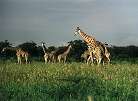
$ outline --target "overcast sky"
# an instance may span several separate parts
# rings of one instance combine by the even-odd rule
[[[90,35],[92,35],[98,40],[102,42],[106,42],[113,45],[120,45],[118,46],[127,45],[138,45],[138,0],[0,0],[0,41],[6,40],[6,39],[13,43],[18,44],[31,40],[37,43],[44,41],[49,45],[62,45],[66,42],[77,39],[82,39],[78,36],[74,36],[74,29],[79,25],[82,30]]]

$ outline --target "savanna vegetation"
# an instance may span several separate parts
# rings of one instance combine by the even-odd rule
[[[33,42],[27,42],[18,46],[28,51],[31,55],[30,59],[31,63],[29,64],[16,64],[16,58],[13,51],[8,51],[5,53],[1,53],[0,66],[0,100],[5,101],[88,101],[88,98],[95,101],[137,101],[138,97],[138,56],[137,51],[138,53],[138,47],[134,46],[118,47],[117,46],[109,47],[111,54],[111,65],[100,66],[92,65],[88,65],[83,62],[80,57],[82,53],[86,50],[86,44],[80,40],[70,41],[73,47],[68,59],[68,60],[65,64],[61,63],[50,63],[44,64],[42,47]],[[13,47],[11,43],[7,41],[2,41],[0,44],[0,51],[5,47]],[[54,50],[58,48],[64,48],[62,47],[57,47],[51,46],[47,48],[50,51]]]

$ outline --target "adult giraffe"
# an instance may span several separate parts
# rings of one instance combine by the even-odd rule
[[[98,66],[100,64],[102,59],[104,60],[102,61],[107,60],[110,62],[110,60],[109,56],[110,56],[108,51],[105,45],[98,41],[96,41],[95,37],[88,35],[82,31],[79,27],[77,27],[75,33],[75,34],[79,34],[87,44],[88,45],[88,49],[90,52],[90,56],[92,57],[94,55],[96,59]],[[108,59],[103,59],[106,58]]]
[[[62,58],[63,59],[63,63],[65,63],[68,55],[72,47],[71,45],[68,45],[66,50],[62,53],[58,55],[58,60],[60,63]]]
[[[44,42],[42,42],[42,46],[44,54],[44,58],[45,62],[46,63],[54,61],[53,59],[54,57],[54,51],[50,52],[48,52],[46,51],[46,47]]]
[[[4,51],[9,50],[16,51],[17,61],[18,64],[22,64],[22,58],[25,58],[26,65],[28,62],[29,53],[28,52],[23,50],[23,49],[16,47],[6,47],[4,48],[3,48],[1,52],[6,52]]]

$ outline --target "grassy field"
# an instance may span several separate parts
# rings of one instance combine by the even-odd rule
[[[51,63],[45,64],[41,62],[33,62],[30,64],[24,64],[20,65],[13,63],[6,61],[8,62],[1,62],[0,65],[0,100],[3,101],[58,101],[88,101],[88,95],[92,100],[97,101],[137,101],[138,99],[138,64],[122,63],[105,66],[93,66],[87,65],[83,63],[66,63],[68,64]]]

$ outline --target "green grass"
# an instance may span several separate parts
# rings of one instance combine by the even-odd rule
[[[0,99],[4,101],[59,101],[88,101],[87,98],[89,95],[95,101],[136,101],[138,98],[138,64],[122,63],[104,66],[93,66],[87,65],[83,63],[69,63],[65,64],[55,63],[51,63],[45,64],[41,62],[33,62],[30,64],[24,64],[20,65],[18,64],[12,63],[9,61],[5,62],[0,62]]]

